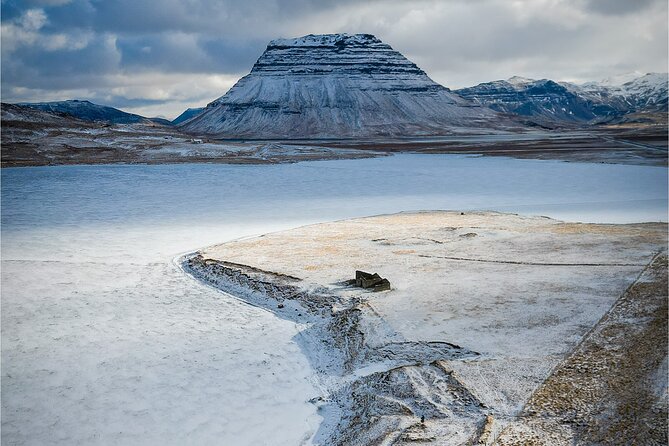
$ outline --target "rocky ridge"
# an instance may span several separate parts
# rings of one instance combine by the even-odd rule
[[[64,101],[29,103],[20,103],[15,105],[27,107],[47,112],[62,114],[86,121],[93,122],[104,122],[112,124],[129,124],[142,123],[147,124],[156,123],[166,125],[171,125],[170,121],[162,118],[147,118],[139,115],[126,112],[112,107],[96,104],[86,100],[66,100]]]
[[[602,82],[591,82],[580,85],[581,89],[588,93],[602,97],[610,96],[623,101],[629,109],[637,111],[642,110],[664,112],[668,111],[668,73],[649,73],[620,84],[609,84]]]

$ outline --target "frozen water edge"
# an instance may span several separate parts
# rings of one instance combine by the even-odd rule
[[[318,409],[321,420],[319,429],[308,434],[305,443],[321,444],[321,440],[329,437],[335,429],[342,413],[338,406],[327,403],[322,397],[331,393],[329,389],[341,386],[343,367],[345,360],[344,353],[328,343],[332,344],[323,315],[316,315],[300,304],[300,300],[280,298],[281,308],[277,306],[277,297],[290,295],[293,289],[272,288],[265,282],[257,282],[250,278],[226,280],[220,271],[211,271],[193,264],[192,260],[198,256],[198,251],[177,256],[175,262],[183,272],[204,286],[211,287],[231,298],[268,312],[282,319],[295,323],[298,330],[293,340],[301,348],[315,373],[316,387],[321,391],[309,401]]]
[[[666,214],[666,169],[434,155],[403,155],[371,160],[319,162],[272,166],[176,165],[150,166],[64,166],[2,170],[2,231],[3,443],[179,444],[200,441],[260,443],[275,431],[287,437],[271,437],[279,443],[296,444],[319,428],[320,418],[309,399],[321,393],[310,366],[295,340],[300,332],[296,326],[195,283],[171,264],[176,253],[244,236],[267,233],[311,223],[404,210],[431,208],[493,208],[504,204],[506,210],[578,220],[616,222],[656,220]],[[266,431],[257,430],[258,419],[265,420]],[[602,203],[598,207],[583,202]]]
[[[206,444],[217,439],[227,443],[261,444],[272,431],[277,444],[300,444],[319,426],[320,418],[306,399],[319,393],[311,381],[312,371],[293,339],[301,327],[278,320],[268,313],[231,300],[181,274],[172,264],[97,264],[25,261],[3,261],[3,443],[16,444]],[[110,284],[103,279],[110,269],[125,277]],[[80,282],[79,274],[98,280],[97,287]],[[248,429],[249,420],[262,420],[263,429]],[[29,267],[29,279],[20,273]],[[6,292],[21,287],[22,293]]]
[[[297,323],[302,328],[295,338],[316,373],[320,394],[309,401],[317,407],[322,420],[319,428],[309,440],[310,444],[328,445],[341,444],[366,444],[373,438],[392,437],[417,426],[416,419],[398,417],[388,425],[383,424],[372,428],[366,425],[375,417],[367,414],[369,401],[357,401],[360,391],[369,393],[368,399],[384,398],[375,394],[374,386],[388,378],[414,383],[410,375],[433,369],[440,373],[436,380],[452,380],[448,391],[470,399],[473,413],[456,416],[448,422],[449,440],[463,440],[472,435],[477,423],[470,420],[478,415],[475,408],[483,407],[482,403],[465,389],[453,374],[441,361],[475,357],[479,354],[451,344],[407,342],[404,338],[383,328],[384,323],[373,310],[358,299],[343,299],[319,287],[306,291],[283,277],[239,265],[229,266],[224,262],[204,260],[198,251],[178,258],[182,270],[198,281],[253,306],[263,308],[281,318]],[[432,395],[441,399],[441,385],[434,382],[413,390],[410,396],[397,393],[392,389],[387,389],[393,398],[414,400],[421,403]],[[378,357],[371,345],[380,342],[391,347],[393,340],[399,341],[395,350],[386,357]],[[378,415],[385,415],[382,410]]]

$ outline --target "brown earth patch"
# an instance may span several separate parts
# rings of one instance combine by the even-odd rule
[[[560,444],[590,445],[594,444],[617,445],[666,445],[668,440],[667,427],[668,408],[667,401],[667,255],[663,254],[657,256],[569,357],[559,365],[528,402],[518,422],[510,425],[502,434],[496,444],[505,445]]]

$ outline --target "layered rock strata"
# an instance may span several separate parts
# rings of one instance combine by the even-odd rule
[[[310,35],[293,39],[280,39],[271,41],[248,75],[239,80],[224,96],[210,103],[202,113],[182,125],[189,132],[229,138],[313,138],[438,135],[449,134],[458,129],[496,126],[497,113],[465,100],[432,80],[414,63],[372,35],[364,34],[334,34],[330,35]]]

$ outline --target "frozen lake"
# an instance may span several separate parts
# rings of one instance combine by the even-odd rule
[[[231,239],[323,221],[407,210],[434,209],[491,210],[546,216],[573,221],[622,223],[667,220],[667,168],[438,155],[400,155],[384,158],[259,166],[223,165],[89,166],[40,167],[2,170],[2,440],[8,444],[306,444],[321,422],[315,408],[306,401],[320,393],[306,360],[293,338],[302,328],[201,285],[184,275],[173,261],[178,254]]]

